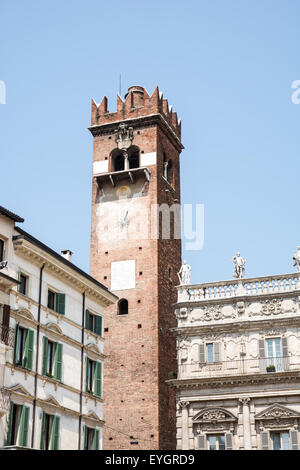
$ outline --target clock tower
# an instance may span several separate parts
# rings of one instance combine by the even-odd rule
[[[181,142],[181,124],[172,108],[156,87],[151,97],[141,86],[131,86],[123,99],[118,94],[116,112],[109,112],[106,96],[99,105],[92,101],[92,117],[90,131],[94,138],[93,161],[92,216],[90,273],[119,297],[119,304],[106,308],[104,330],[106,357],[104,371],[104,449],[176,449],[175,394],[166,382],[177,369],[175,337],[169,329],[177,326],[173,306],[177,300],[175,285],[179,285],[177,275],[181,266],[181,240],[174,228],[178,220],[180,197],[180,172],[179,157],[183,146]],[[166,222],[170,229],[162,228]]]

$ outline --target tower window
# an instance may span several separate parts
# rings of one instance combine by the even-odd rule
[[[124,170],[125,167],[124,156],[123,154],[118,154],[114,159],[114,171],[120,171]]]
[[[138,168],[139,166],[139,154],[138,152],[134,152],[135,153],[131,153],[133,154],[129,156],[129,167],[130,169],[134,168]]]
[[[120,299],[118,303],[118,315],[127,315],[128,313],[128,300],[126,299]]]

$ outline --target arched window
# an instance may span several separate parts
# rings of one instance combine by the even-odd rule
[[[124,170],[125,167],[124,156],[123,154],[118,154],[120,155],[116,155],[113,160],[113,171],[120,171]]]
[[[128,300],[126,299],[120,299],[118,303],[118,315],[124,315],[128,314]]]
[[[129,157],[129,167],[130,169],[134,168],[138,168],[139,166],[139,152],[133,152]]]

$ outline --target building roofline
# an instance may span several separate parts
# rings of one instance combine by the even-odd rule
[[[23,223],[24,221],[24,219],[16,214],[10,211],[2,206],[0,206],[0,214],[1,214],[7,217],[16,222]]]
[[[99,282],[94,278],[68,260],[46,245],[25,231],[18,227],[15,227],[15,230],[21,234],[17,236],[13,236],[13,240],[24,239],[38,247],[52,256],[79,274],[87,279],[94,284],[107,292],[117,300],[119,298],[114,294],[105,286]]]

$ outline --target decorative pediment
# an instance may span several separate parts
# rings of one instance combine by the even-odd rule
[[[257,420],[266,420],[273,419],[271,420],[277,419],[275,420],[290,418],[300,418],[300,413],[299,413],[284,406],[276,403],[266,409],[256,415],[255,418]]]
[[[51,395],[49,395],[48,398],[47,398],[42,402],[46,405],[49,405],[59,407],[61,406],[57,400]]]
[[[20,308],[22,309],[18,309],[17,312],[19,315],[25,318],[30,320],[35,321],[35,319],[33,315],[30,311],[31,310],[29,310],[25,308]]]
[[[212,407],[208,407],[204,409],[197,413],[193,419],[194,422],[203,423],[213,422],[217,422],[236,421],[237,417],[227,410],[223,408]]]
[[[18,384],[16,385],[11,387],[7,387],[6,390],[10,393],[8,394],[13,394],[21,396],[28,398],[33,398],[31,394],[20,384]]]
[[[93,411],[89,411],[86,415],[83,415],[83,418],[86,419],[93,421],[101,421],[97,414]]]
[[[101,354],[101,353],[97,345],[93,343],[88,343],[86,346],[87,351],[98,354],[98,355]]]
[[[45,325],[45,326],[48,330],[52,330],[54,332],[59,334],[63,334],[62,330],[56,323],[50,322]]]

